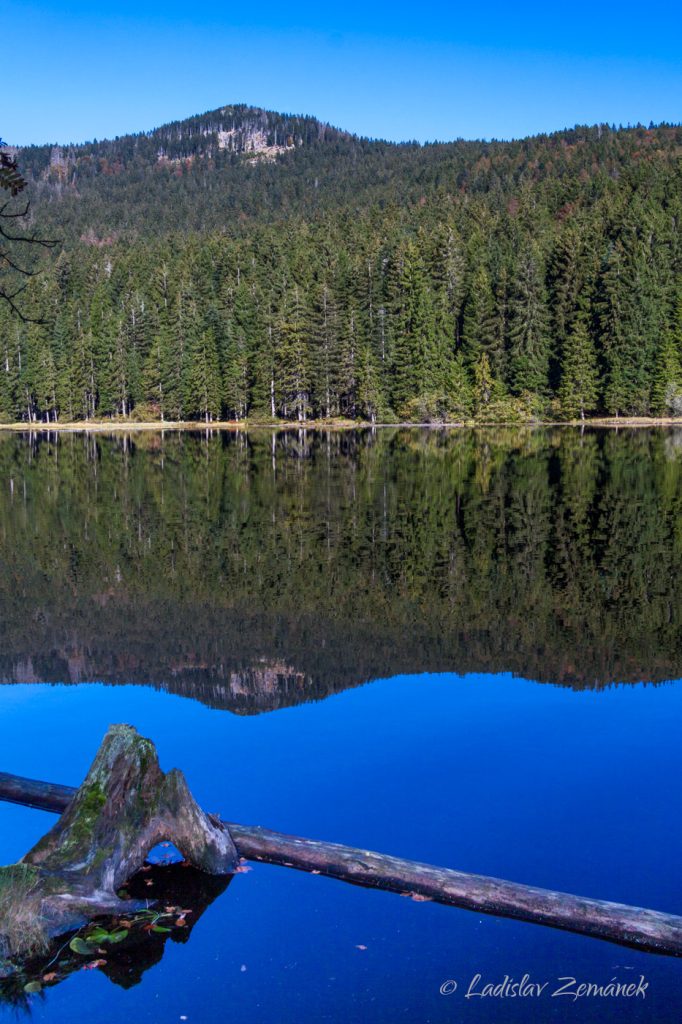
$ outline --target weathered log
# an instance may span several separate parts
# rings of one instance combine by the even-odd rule
[[[18,776],[0,772],[0,800],[47,811],[62,813],[74,797],[76,790],[72,787],[31,780]]]
[[[426,864],[351,847],[299,838],[260,828],[227,823],[240,856],[246,858],[311,871],[366,887],[381,889],[491,915],[517,919],[586,935],[651,952],[682,956],[682,916],[611,902],[588,898]]]
[[[361,886],[382,889],[487,914],[523,920],[594,937],[652,952],[682,956],[682,917],[652,910],[572,895],[402,859],[356,848],[285,835],[258,827],[227,823],[226,827],[240,856],[247,859],[286,866],[335,878]],[[22,792],[26,793],[29,804],[61,812],[75,791],[0,773],[0,798],[22,803]]]

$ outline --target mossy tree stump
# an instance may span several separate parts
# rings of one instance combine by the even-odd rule
[[[162,773],[154,744],[128,725],[110,726],[85,780],[55,825],[21,861],[37,875],[30,898],[38,907],[47,935],[58,933],[98,914],[111,914],[131,909],[130,901],[122,901],[116,893],[143,865],[151,848],[164,841],[172,843],[192,866],[212,875],[232,875],[240,859],[228,830],[221,822],[208,816],[196,803],[180,770]]]

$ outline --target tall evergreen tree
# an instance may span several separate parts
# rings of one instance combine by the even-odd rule
[[[528,392],[542,396],[547,395],[549,383],[550,336],[545,288],[539,255],[530,244],[521,253],[516,271],[510,308],[510,369],[512,389],[517,394]]]
[[[274,322],[276,341],[276,379],[275,384],[278,408],[285,417],[292,416],[300,421],[305,421],[309,416],[311,407],[310,394],[310,368],[308,348],[309,324],[301,289],[297,284],[285,283]]]
[[[207,423],[219,418],[221,406],[221,395],[218,353],[214,335],[210,328],[198,332],[191,340],[188,352],[188,369],[186,377],[186,392],[184,400],[184,407],[190,417],[199,417]]]
[[[424,266],[416,246],[410,242],[405,248],[399,261],[400,269],[392,359],[393,365],[392,397],[394,405],[397,410],[415,395],[433,393],[443,381],[438,379],[439,369],[437,354],[435,319],[432,297],[429,291]]]
[[[559,389],[559,397],[563,413],[572,419],[579,415],[581,419],[585,419],[585,414],[594,410],[597,404],[598,394],[598,371],[594,341],[591,337],[585,312],[581,311],[574,319],[565,342],[561,364],[561,381]]]
[[[481,262],[476,268],[470,281],[466,304],[464,308],[462,352],[467,366],[473,368],[479,360],[482,354],[486,353],[491,367],[499,371],[502,362],[503,352],[496,322],[496,307],[489,272]]]

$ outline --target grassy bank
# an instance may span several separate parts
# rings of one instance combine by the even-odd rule
[[[0,868],[0,956],[18,952],[33,954],[40,951],[46,947],[46,939],[40,914],[40,902],[34,894],[37,878],[36,870],[24,864],[17,864]]]

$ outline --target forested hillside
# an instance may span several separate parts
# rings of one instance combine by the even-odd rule
[[[138,419],[355,418],[375,421],[570,419],[589,414],[682,415],[682,127],[584,128],[513,142],[398,145],[359,139],[313,120],[232,106],[142,135],[72,147],[31,147],[16,152],[32,198],[32,228],[64,239],[62,250],[22,294],[24,323],[0,305],[0,415],[5,421],[66,420],[131,415]]]

